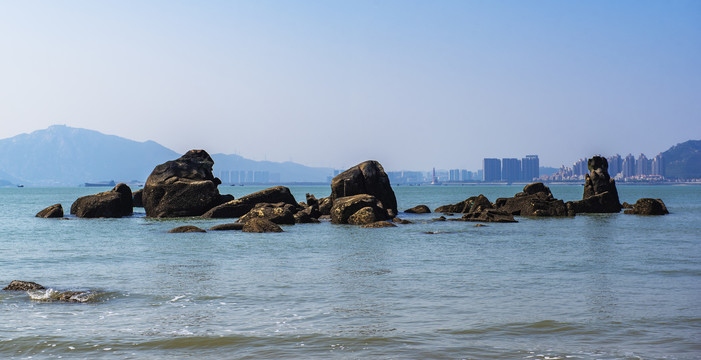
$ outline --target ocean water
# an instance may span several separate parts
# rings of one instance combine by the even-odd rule
[[[261,234],[226,232],[167,234],[168,229],[189,224],[206,228],[232,220],[148,219],[139,207],[133,217],[118,219],[38,219],[33,216],[47,205],[62,203],[66,212],[77,197],[104,190],[93,188],[0,188],[0,287],[15,279],[33,281],[56,290],[90,290],[92,295],[86,303],[62,303],[40,300],[42,294],[0,291],[0,358],[225,359],[300,358],[345,359],[701,359],[701,188],[696,186],[619,186],[621,201],[633,202],[640,197],[662,198],[672,214],[656,217],[616,214],[582,215],[572,218],[517,218],[520,223],[479,226],[464,222],[430,222],[439,215],[399,215],[416,223],[393,228],[369,229],[326,223],[284,226],[285,233]],[[432,208],[484,193],[490,200],[520,192],[520,186],[421,186],[395,188],[401,210],[423,203]],[[582,186],[551,186],[555,197],[569,201],[581,198]],[[308,191],[320,197],[329,195],[329,186],[290,188],[299,202]],[[220,191],[239,197],[260,187],[220,187]]]

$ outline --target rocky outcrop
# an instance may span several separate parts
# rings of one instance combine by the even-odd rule
[[[64,215],[63,209],[61,204],[57,204],[50,206],[42,210],[35,215],[36,217],[45,218],[62,218]]]
[[[380,228],[393,227],[397,227],[396,225],[387,221],[376,221],[378,222],[374,222],[363,225],[362,228]]]
[[[238,223],[245,223],[253,219],[260,218],[268,220],[276,224],[287,224],[291,225],[295,224],[294,214],[299,210],[293,204],[278,203],[274,204],[266,203],[258,203],[250,211],[239,218]]]
[[[214,227],[209,228],[209,231],[239,231],[243,229],[244,224],[240,223],[225,223],[227,224],[223,224],[212,226]]]
[[[621,211],[622,207],[620,203],[614,179],[608,174],[608,163],[605,157],[595,156],[588,160],[588,168],[590,173],[585,175],[585,182],[584,186],[583,199],[579,201],[573,201],[566,204],[569,214],[572,215],[579,213],[617,213]]]
[[[262,218],[254,218],[249,221],[245,222],[242,231],[245,232],[257,233],[274,232],[283,232],[283,229],[278,225],[266,219]]]
[[[387,175],[381,165],[376,161],[366,161],[355,166],[334,177],[331,184],[331,198],[334,207],[336,201],[341,198],[362,194],[373,195],[381,204],[381,208],[383,208],[387,214],[386,218],[392,219],[397,213],[397,204],[396,197],[390,183]]]
[[[126,184],[120,183],[113,190],[92,195],[89,195],[78,198],[71,206],[70,213],[78,217],[85,218],[117,218],[133,214],[133,203],[131,190]]]
[[[377,220],[376,210],[372,207],[368,206],[360,209],[348,218],[348,224],[353,225],[364,225],[376,222]]]
[[[413,224],[413,222],[408,220],[402,219],[398,217],[395,217],[392,221],[393,223],[402,224]]]
[[[661,199],[643,198],[638,200],[632,205],[630,209],[627,209],[623,212],[626,214],[643,215],[665,215],[669,213],[664,203]]]
[[[142,198],[143,193],[143,189],[136,190],[138,191],[133,192],[133,198],[132,196],[133,202],[133,206],[136,207],[143,207],[143,196]]]
[[[454,204],[450,205],[444,205],[437,208],[435,210],[436,213],[442,213],[446,214],[457,213],[468,213],[476,211],[477,208],[484,209],[488,208],[492,208],[493,206],[485,196],[480,194],[479,196],[474,196],[467,199],[461,202]]]
[[[506,212],[494,209],[488,208],[490,209],[482,209],[479,211],[472,212],[464,214],[462,218],[463,221],[480,222],[487,222],[510,223],[515,223],[517,222],[512,215]]]
[[[523,191],[510,198],[500,198],[495,201],[495,208],[500,211],[511,215],[522,216],[568,216],[568,209],[566,205],[563,201],[554,198],[549,188],[542,183],[539,182],[526,185]]]
[[[333,205],[333,201],[332,201],[331,197],[326,197],[318,200],[319,204],[319,210],[322,216],[323,215],[330,215],[330,212]]]
[[[429,207],[425,205],[418,205],[414,207],[406,210],[404,211],[407,213],[413,213],[420,214],[431,213],[431,211]]]
[[[202,233],[206,232],[205,230],[193,225],[187,225],[183,226],[180,226],[172,229],[167,233],[195,233],[197,232]]]
[[[364,208],[369,207],[374,211],[376,221],[381,220],[392,219],[387,215],[387,211],[382,207],[382,203],[378,199],[371,195],[365,194],[356,195],[338,198],[335,200],[331,209],[331,221],[335,224],[349,224],[349,219],[357,212]]]
[[[20,291],[37,290],[41,290],[46,288],[41,285],[34,282],[16,280],[12,280],[10,284],[3,288],[2,290],[9,291]]]
[[[277,186],[271,188],[265,189],[219,205],[212,208],[202,215],[203,218],[238,218],[250,212],[257,204],[266,203],[280,203],[293,205],[297,209],[299,206],[288,188],[283,186]]]
[[[143,190],[142,200],[147,216],[157,218],[176,217],[199,216],[216,206],[221,204],[224,200],[216,187],[222,182],[212,174],[213,160],[205,150],[191,150],[179,158],[156,166],[148,178]]]

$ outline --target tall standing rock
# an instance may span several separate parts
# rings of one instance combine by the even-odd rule
[[[332,192],[330,197],[333,203],[340,198],[362,194],[372,195],[382,203],[382,207],[386,210],[390,219],[396,216],[397,212],[397,201],[393,190],[390,184],[389,179],[382,166],[376,161],[371,160],[359,164],[347,170],[333,178],[331,185]]]
[[[147,216],[156,218],[173,217],[199,216],[214,207],[222,203],[222,197],[216,187],[222,182],[213,176],[212,169],[214,162],[208,153],[204,150],[191,150],[179,158],[156,166],[148,178],[143,190],[142,200]]]
[[[608,169],[608,163],[605,157],[595,156],[588,160],[587,164],[590,173],[585,175],[585,182],[584,186],[583,199],[579,201],[573,201],[567,203],[568,212],[572,215],[579,213],[617,213],[621,211],[622,207],[620,203],[614,179],[609,176]]]

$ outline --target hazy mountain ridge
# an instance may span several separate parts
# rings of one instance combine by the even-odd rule
[[[701,140],[690,140],[674,146],[662,153],[666,169],[665,174],[667,178],[689,179],[697,179],[701,178]]]
[[[145,181],[155,166],[169,160],[175,159],[182,155],[153,141],[138,142],[117,136],[103,134],[98,131],[55,125],[48,128],[0,140],[0,180],[4,180],[0,186],[10,183],[40,186],[76,186],[85,183],[112,180],[118,182]],[[250,170],[276,172],[281,174],[281,181],[325,181],[327,176],[331,174],[332,169],[310,168],[299,164],[289,163],[258,162],[235,155],[215,154],[215,173],[219,175],[219,170]],[[307,176],[295,180],[295,176],[303,174]]]

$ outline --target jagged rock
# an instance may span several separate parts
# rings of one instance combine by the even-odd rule
[[[517,222],[511,214],[501,211],[493,209],[482,209],[484,210],[468,213],[462,216],[462,220],[466,221],[481,222],[492,222],[509,223],[513,223]]]
[[[319,204],[319,210],[322,215],[330,215],[331,209],[333,205],[333,201],[330,197],[326,197],[318,200]]]
[[[259,233],[272,232],[283,232],[282,228],[278,225],[274,223],[269,220],[262,218],[254,218],[249,221],[245,222],[242,231],[245,232]]]
[[[625,214],[646,215],[665,215],[669,213],[664,203],[661,199],[643,198],[637,200],[635,204],[633,204],[631,209],[628,209],[624,211]]]
[[[210,209],[222,203],[223,199],[216,187],[222,182],[213,176],[212,169],[214,162],[208,153],[203,150],[191,150],[179,158],[156,166],[148,178],[143,190],[142,200],[147,216],[156,218],[175,217],[200,216]]]
[[[206,232],[205,230],[193,225],[187,225],[183,226],[177,227],[167,232],[170,233],[185,233],[202,232],[200,233]]]
[[[298,211],[296,207],[290,204],[280,203],[273,204],[267,203],[259,203],[254,206],[254,208],[240,218],[237,222],[245,223],[255,218],[261,218],[266,219],[276,224],[288,224],[292,225],[295,224],[294,214]]]
[[[46,288],[41,285],[34,282],[16,280],[12,280],[10,284],[3,288],[2,290],[9,291],[20,291],[37,290],[41,290]]]
[[[126,184],[120,183],[113,190],[92,195],[89,195],[78,198],[71,206],[70,213],[78,217],[85,218],[117,218],[133,214],[133,203],[131,190]]]
[[[257,204],[266,203],[281,203],[293,205],[298,209],[299,206],[288,188],[283,186],[276,186],[246,195],[238,199],[232,200],[212,208],[202,215],[203,218],[235,218],[240,217],[251,211]]]
[[[371,195],[378,199],[382,206],[380,207],[386,210],[387,214],[386,218],[390,219],[397,215],[397,204],[396,197],[390,183],[387,175],[381,165],[376,161],[366,161],[347,170],[333,178],[331,185],[332,192],[330,196],[334,204],[340,198],[363,194]]]
[[[308,206],[302,210],[295,213],[294,215],[295,223],[317,223],[321,222],[317,219],[321,216],[321,214],[318,209],[318,205],[317,204],[310,206]]]
[[[400,224],[413,224],[413,222],[408,220],[402,219],[398,217],[394,217],[396,218],[392,219],[392,222]]]
[[[552,194],[550,189],[541,182],[526,185],[521,193],[517,193],[514,197],[508,198],[500,198],[495,201],[495,208],[500,211],[513,215],[522,216],[568,216],[568,208],[562,200],[555,199]]]
[[[425,205],[418,205],[414,207],[406,210],[404,211],[407,213],[413,213],[420,214],[431,213],[431,211],[429,207]]]
[[[133,201],[133,206],[136,207],[143,207],[143,189],[140,189],[134,192],[133,193],[132,199]]]
[[[352,215],[348,219],[348,224],[355,225],[364,225],[376,222],[377,218],[374,207],[364,207],[359,210]]]
[[[319,204],[319,200],[312,194],[306,193],[306,205],[308,206],[312,206],[316,205],[318,209]]]
[[[362,228],[378,228],[393,227],[397,227],[396,225],[387,221],[377,221],[375,222],[369,223],[362,226]]]
[[[234,230],[235,231],[239,231],[243,229],[244,224],[240,223],[225,223],[227,224],[223,224],[212,226],[214,227],[209,228],[209,231],[230,231]]]
[[[385,209],[381,207],[381,204],[378,199],[371,195],[365,194],[359,194],[361,195],[356,195],[338,198],[334,202],[331,211],[331,219],[333,224],[347,224],[350,217],[362,208],[369,207],[375,211],[376,220],[380,220],[389,219],[389,218]]]
[[[479,196],[474,196],[467,199],[458,203],[450,205],[444,205],[436,208],[434,212],[439,213],[449,214],[456,213],[468,213],[472,211],[474,206],[479,207],[484,209],[488,208],[492,208],[493,206],[485,196],[480,194]]]
[[[57,204],[50,206],[42,210],[36,214],[36,217],[45,218],[62,218],[64,215],[63,209],[61,204]]]
[[[568,202],[566,205],[571,216],[577,213],[617,213],[621,211],[622,207],[620,203],[614,179],[608,174],[608,163],[605,157],[595,156],[588,160],[588,168],[590,173],[585,175],[585,180],[583,196],[583,200]]]

